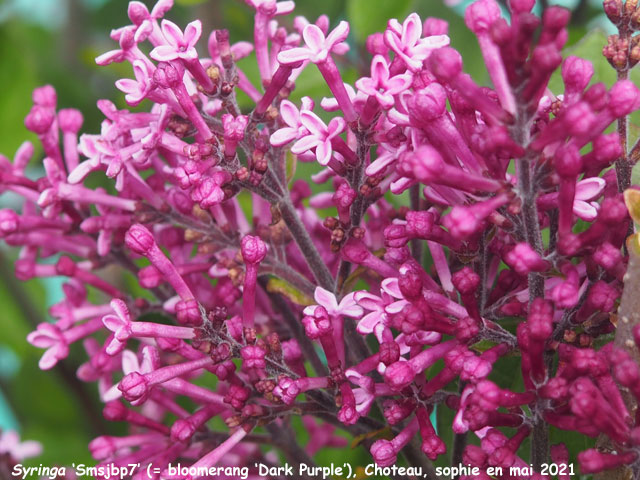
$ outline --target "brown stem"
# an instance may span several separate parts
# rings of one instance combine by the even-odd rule
[[[329,291],[333,291],[334,280],[325,262],[321,257],[306,228],[300,219],[289,197],[281,199],[278,205],[282,218],[287,226],[298,246],[318,284]]]

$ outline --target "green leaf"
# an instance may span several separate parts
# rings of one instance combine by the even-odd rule
[[[279,278],[271,277],[267,284],[267,291],[273,293],[278,293],[284,296],[294,303],[300,305],[305,306],[312,305],[314,302],[312,298],[301,292],[288,282]]]
[[[286,177],[287,185],[294,177],[296,172],[297,162],[297,157],[287,150],[286,157]]]
[[[390,426],[386,426],[381,429],[365,433],[354,437],[350,445],[351,449],[355,448],[359,445],[364,441],[368,439],[383,439],[392,440],[393,436]]]
[[[372,2],[369,0],[349,0],[347,7],[347,15],[350,21],[356,40],[360,43],[364,43],[369,35],[378,32],[382,32],[386,27],[389,19],[395,18],[401,21],[410,13],[412,5],[412,0],[396,0],[392,2]]]

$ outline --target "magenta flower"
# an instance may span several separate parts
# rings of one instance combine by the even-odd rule
[[[381,285],[381,296],[379,297],[368,292],[362,291],[355,292],[354,298],[358,305],[371,312],[362,317],[357,326],[358,332],[363,335],[372,333],[376,330],[376,326],[380,324],[387,325],[389,321],[390,315],[397,313],[403,309],[407,304],[397,286],[397,278],[386,278]]]
[[[564,56],[569,12],[550,5],[539,21],[532,12],[534,0],[476,0],[466,10],[465,21],[477,38],[489,81],[479,84],[464,70],[465,58],[449,44],[447,22],[412,14],[367,38],[363,59],[344,57],[350,25],[343,21],[331,32],[325,14],[313,24],[301,16],[280,25],[275,17],[293,12],[293,1],[245,0],[253,10],[253,42],[230,43],[235,33],[222,28],[208,34],[208,58],[199,57],[196,46],[202,31],[199,19],[182,29],[164,17],[173,0],[159,0],[152,9],[138,1],[128,4],[131,24],[111,32],[119,47],[98,57],[97,63],[128,62],[134,74],[115,83],[132,109],[118,109],[110,100],[97,101],[104,118],[99,133],[81,133],[82,116],[76,109],[60,109],[53,86],[36,88],[24,125],[42,145],[23,144],[12,160],[0,154],[0,239],[16,251],[15,274],[21,280],[66,276],[63,296],[26,340],[43,351],[40,368],[51,369],[82,341],[87,358],[77,371],[79,380],[97,383],[105,420],[122,422],[123,436],[100,435],[88,445],[103,467],[138,465],[136,479],[153,468],[157,477],[170,478],[178,462],[194,474],[217,467],[251,469],[258,463],[276,466],[280,449],[291,464],[309,464],[319,449],[347,444],[334,429],[364,440],[378,466],[391,466],[399,460],[434,477],[431,460],[446,466],[443,454],[475,472],[462,478],[492,479],[495,467],[533,467],[530,478],[543,478],[538,466],[553,463],[588,474],[615,468],[630,477],[640,451],[640,421],[633,410],[640,401],[639,328],[635,312],[638,255],[632,220],[640,221],[640,193],[632,187],[631,166],[640,156],[640,144],[629,145],[629,114],[639,106],[640,91],[627,77],[637,60],[640,17],[633,1],[605,0],[604,12],[619,30],[602,50],[620,80],[608,89],[588,61]],[[305,68],[317,68],[332,94],[295,103]],[[557,439],[570,430],[572,437],[606,438],[611,452],[550,443],[549,425]],[[289,424],[298,414],[312,439],[295,447]],[[21,460],[15,436],[0,436],[0,457]],[[297,161],[316,161],[327,168],[313,174],[301,168]],[[327,123],[312,111],[317,101],[326,112],[340,112]],[[457,438],[438,434],[432,416],[445,431],[447,419]],[[252,62],[260,78],[257,84],[242,70]],[[512,390],[499,377],[507,370],[514,378]],[[551,91],[559,73],[565,89]]]
[[[317,303],[317,305],[323,307],[329,316],[346,316],[354,318],[358,318],[363,314],[363,310],[357,303],[355,299],[355,293],[351,293],[343,297],[339,303],[337,301],[335,295],[321,287],[317,287],[314,294],[314,298]],[[315,305],[304,309],[305,314],[312,314],[315,309]]]
[[[299,111],[293,103],[286,99],[281,102],[280,109],[280,117],[287,126],[276,130],[270,137],[270,143],[277,147],[281,147],[310,133],[308,129],[301,123],[301,112],[306,111],[311,111],[315,105],[309,97],[303,97],[301,101],[302,105]]]
[[[154,60],[166,62],[180,58],[186,61],[194,61],[198,56],[195,46],[201,35],[202,29],[202,25],[199,19],[188,24],[183,33],[176,24],[168,20],[164,19],[161,23],[162,32],[168,44],[158,46],[151,51],[150,55]]]
[[[422,63],[429,55],[434,50],[449,45],[449,37],[446,35],[435,35],[422,38],[422,31],[423,25],[418,15],[414,13],[406,18],[402,25],[395,19],[390,20],[387,29],[384,34],[384,40],[387,45],[398,57],[402,59],[411,71],[417,71],[422,67]]]
[[[129,1],[128,15],[132,22],[138,27],[135,33],[135,42],[143,42],[157,27],[157,21],[163,18],[164,14],[173,7],[173,0],[158,0],[150,12],[145,4],[139,1]]]
[[[319,27],[313,24],[308,24],[303,31],[303,38],[307,47],[299,47],[281,51],[278,55],[278,61],[283,64],[294,64],[303,61],[309,61],[313,63],[321,63],[326,61],[330,53],[339,49],[343,52],[344,51],[340,46],[348,36],[349,30],[349,24],[342,20],[337,27],[326,36]]]
[[[133,64],[133,69],[135,80],[129,79],[120,79],[116,81],[116,87],[126,94],[125,99],[129,105],[134,106],[138,105],[141,101],[145,99],[153,87],[152,74],[149,72],[148,67],[145,63],[137,59]]]
[[[0,455],[6,455],[14,461],[19,462],[29,458],[38,456],[42,451],[42,447],[40,443],[35,441],[26,441],[20,442],[20,438],[17,432],[13,430],[8,430],[0,432]]]
[[[326,125],[317,115],[310,111],[306,110],[300,112],[300,123],[309,133],[295,142],[291,148],[291,151],[296,154],[302,154],[310,150],[315,148],[315,152],[316,158],[319,164],[324,166],[328,165],[333,154],[332,139],[336,138],[346,129],[346,124],[343,118],[339,117],[335,117],[330,120],[329,125]]]
[[[392,107],[395,102],[393,96],[398,94],[407,89],[412,84],[412,76],[409,74],[400,74],[390,78],[389,67],[385,58],[380,55],[376,55],[371,64],[371,77],[364,77],[359,79],[356,83],[357,88],[367,94],[375,97],[383,108],[388,109]]]
[[[275,16],[286,15],[292,12],[295,7],[295,3],[292,1],[261,0],[260,0],[245,0],[247,4],[248,4],[264,15],[271,16],[269,17]]]

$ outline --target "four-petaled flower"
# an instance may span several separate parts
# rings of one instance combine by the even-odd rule
[[[270,144],[277,147],[283,146],[290,142],[308,134],[308,130],[301,122],[300,113],[303,111],[309,111],[313,109],[315,103],[308,97],[303,97],[301,101],[302,105],[299,111],[294,103],[286,99],[281,102],[280,109],[280,117],[287,126],[277,130],[270,136]]]
[[[158,0],[150,12],[149,11],[146,5],[139,1],[130,1],[128,9],[128,15],[130,19],[137,27],[135,34],[135,41],[140,42],[144,41],[154,29],[155,22],[163,17],[166,12],[173,6],[173,0]]]
[[[281,51],[278,55],[278,61],[283,64],[295,64],[302,61],[309,61],[315,64],[325,62],[331,52],[344,52],[344,46],[340,45],[347,38],[349,31],[349,24],[342,20],[337,27],[329,33],[326,37],[320,28],[313,24],[308,24],[303,31],[303,38],[307,47],[299,47]]]
[[[359,318],[363,313],[363,309],[356,302],[355,297],[354,299],[355,292],[345,295],[338,304],[337,300],[334,294],[319,286],[315,288],[314,298],[317,304],[305,308],[303,312],[307,315],[314,315],[315,310],[317,305],[324,307],[324,308],[329,316],[346,316],[354,318]]]
[[[325,166],[329,163],[333,152],[332,145],[332,139],[342,133],[346,127],[346,121],[341,117],[336,117],[330,120],[328,127],[316,114],[310,111],[300,111],[300,122],[302,126],[306,128],[309,133],[298,140],[291,148],[291,152],[295,154],[301,154],[310,150],[316,147],[316,157],[319,164]]]
[[[47,349],[42,356],[39,362],[39,367],[43,370],[52,369],[58,361],[67,357],[69,353],[69,348],[68,343],[60,329],[55,325],[47,323],[41,323],[34,332],[31,332],[27,337],[27,341],[32,345],[39,348],[45,348]]]
[[[126,304],[121,299],[115,299],[110,302],[111,307],[115,313],[115,315],[111,314],[105,315],[102,319],[102,321],[107,328],[115,334],[106,349],[106,353],[110,355],[115,355],[123,350],[129,337],[131,336],[131,318]]]
[[[412,83],[412,74],[400,74],[390,78],[389,67],[384,57],[380,55],[376,55],[373,60],[371,66],[371,77],[362,77],[355,83],[358,89],[371,96],[375,96],[381,106],[385,109],[391,108],[395,104],[394,96],[407,89]]]
[[[188,24],[183,33],[175,23],[165,19],[161,24],[162,31],[168,44],[158,46],[151,51],[150,55],[154,60],[166,62],[180,58],[186,61],[192,61],[197,59],[198,55],[195,46],[201,35],[202,27],[200,20],[196,20]]]
[[[137,106],[141,101],[145,99],[153,87],[152,75],[149,71],[146,64],[140,60],[135,60],[133,64],[133,69],[135,80],[126,78],[117,80],[115,84],[117,88],[126,94],[125,97],[126,102],[131,106]]]
[[[27,441],[21,442],[18,433],[13,430],[8,430],[6,431],[0,432],[0,457],[7,455],[12,460],[19,461],[39,455],[42,451],[42,447],[40,443],[35,441]]]
[[[400,312],[408,303],[403,297],[398,286],[398,281],[397,277],[384,279],[381,284],[381,293],[379,297],[366,291],[359,291],[354,293],[354,299],[361,308],[371,311],[362,317],[357,326],[357,330],[360,334],[365,335],[375,332],[377,324],[387,325],[389,316]],[[378,339],[382,342],[382,338]]]
[[[431,51],[449,45],[449,37],[446,35],[435,35],[422,38],[423,25],[418,15],[414,13],[406,18],[402,25],[395,19],[389,20],[387,29],[384,34],[384,39],[386,44],[398,57],[402,59],[410,70],[417,71],[421,69],[423,61],[428,57]]]

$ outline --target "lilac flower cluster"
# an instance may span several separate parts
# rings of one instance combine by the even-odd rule
[[[567,446],[549,443],[549,426],[602,440],[608,447],[582,451],[577,457],[583,474],[639,464],[640,430],[635,411],[638,400],[640,325],[621,341],[611,341],[629,255],[623,241],[633,229],[622,192],[628,187],[635,153],[627,150],[626,118],[640,106],[640,90],[625,77],[638,48],[629,36],[640,25],[634,1],[605,0],[605,11],[622,31],[604,50],[620,77],[611,88],[592,82],[593,65],[577,57],[562,58],[569,17],[565,9],[550,6],[541,19],[531,13],[534,0],[509,0],[510,23],[494,0],[478,0],[466,9],[465,22],[477,37],[493,88],[483,87],[464,71],[461,55],[450,46],[446,21],[411,14],[404,20],[390,19],[386,31],[369,36],[370,75],[344,84],[338,59],[348,51],[349,23],[342,21],[332,29],[328,17],[284,19],[295,9],[292,1],[246,0],[256,16],[253,43],[230,44],[228,30],[216,30],[204,42],[198,19],[182,29],[165,17],[173,0],[159,0],[151,11],[138,1],[128,3],[131,23],[110,33],[120,47],[97,57],[97,63],[130,62],[134,76],[116,82],[132,112],[103,99],[97,103],[105,117],[99,134],[79,134],[83,115],[72,109],[57,110],[54,88],[37,88],[25,124],[43,144],[45,176],[34,180],[24,174],[35,148],[26,142],[11,161],[1,156],[0,190],[23,196],[22,211],[0,210],[0,237],[21,251],[14,268],[20,280],[65,275],[64,300],[49,309],[54,322],[40,324],[27,340],[44,351],[39,367],[48,370],[67,357],[72,344],[82,343],[89,359],[77,371],[80,380],[97,383],[107,420],[130,424],[129,436],[98,436],[88,447],[98,462],[162,466],[177,462],[199,468],[279,463],[274,451],[259,448],[262,443],[280,450],[291,464],[311,463],[318,449],[347,445],[337,428],[359,436],[379,466],[392,466],[400,455],[435,479],[434,461],[447,453],[457,463],[479,467],[484,480],[487,468],[570,463]],[[300,72],[317,67],[333,98],[290,100]],[[452,410],[455,441],[447,446],[431,422],[434,410]],[[511,362],[521,381],[518,391],[499,385],[492,371],[499,362]],[[311,179],[323,192],[314,195],[306,180],[291,178],[294,162],[317,162],[321,167]],[[262,84],[256,85],[235,62],[254,54]],[[299,446],[289,423],[293,415],[301,416],[311,440]],[[108,189],[84,187],[85,178],[98,170],[114,181]],[[104,270],[108,265],[137,279],[134,291]],[[565,93],[549,91],[549,77],[560,68]],[[243,112],[235,95],[241,92],[256,105]],[[210,419],[221,418],[230,431],[214,431]],[[336,216],[321,216],[317,210],[332,207]],[[519,447],[529,438],[530,457]]]

